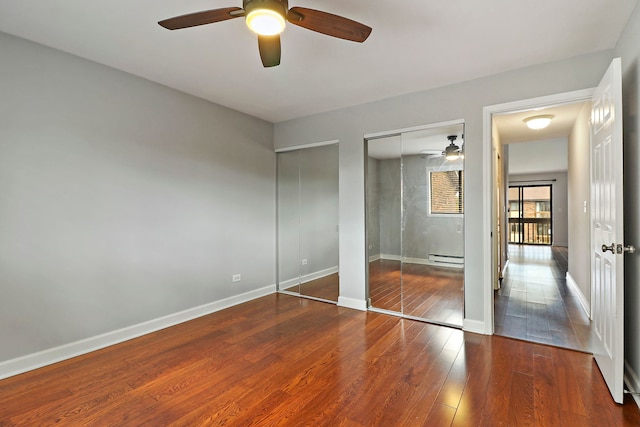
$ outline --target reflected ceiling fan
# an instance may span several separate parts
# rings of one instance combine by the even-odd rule
[[[167,19],[157,22],[163,27],[170,30],[180,29],[213,23],[241,17],[245,17],[247,26],[258,35],[258,41],[260,56],[264,67],[271,67],[279,65],[281,56],[280,33],[284,30],[286,22],[330,36],[362,43],[367,39],[372,29],[364,24],[336,15],[312,9],[299,7],[288,8],[288,0],[243,0],[243,7],[230,7],[197,12]]]
[[[448,160],[455,160],[464,158],[464,141],[461,148],[454,143],[457,139],[457,135],[450,135],[446,137],[450,144],[442,151],[433,149],[423,150],[422,149],[421,154],[428,155],[429,158],[445,157],[447,161]],[[464,138],[464,135],[461,137]]]

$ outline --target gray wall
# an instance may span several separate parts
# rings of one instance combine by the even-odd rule
[[[555,182],[551,182],[552,186],[552,213],[553,217],[552,224],[552,234],[553,240],[552,245],[559,246],[568,246],[568,238],[567,189],[567,172],[557,172],[553,173],[528,174],[517,175],[509,174],[509,185],[533,185],[540,184],[540,181],[550,181],[555,179]]]
[[[0,362],[44,350],[275,284],[275,156],[273,152],[273,125],[110,68],[0,33],[0,94],[0,348]],[[231,284],[231,274],[242,273],[242,281]]]
[[[640,134],[638,114],[640,110],[640,43],[640,7],[636,7],[615,49],[615,55],[622,58],[623,89],[624,165],[624,187],[625,207],[624,211],[625,243],[640,247],[640,225],[638,221],[640,217]],[[631,379],[630,388],[636,392],[640,391],[640,254],[636,253],[632,255],[625,255],[625,346],[626,372],[627,377]]]
[[[409,94],[380,101],[283,122],[275,125],[275,144],[277,148],[294,146],[304,143],[336,139],[340,140],[340,245],[341,297],[364,301],[366,297],[365,198],[365,160],[363,139],[366,134],[461,119],[465,120],[465,167],[466,181],[465,204],[465,251],[466,256],[465,279],[466,319],[484,322],[484,289],[482,281],[485,266],[489,267],[491,254],[485,254],[483,243],[484,229],[483,196],[483,177],[490,172],[483,161],[483,107],[496,104],[592,87],[596,85],[609,64],[612,56],[611,50],[531,67],[436,89]]]
[[[568,195],[567,212],[570,219],[568,223],[568,273],[580,289],[587,302],[591,301],[590,268],[591,253],[590,240],[591,227],[589,218],[590,206],[590,130],[589,126],[590,112],[590,107],[586,104],[579,114],[569,136],[568,145],[568,165],[567,181]]]
[[[568,168],[568,142],[566,137],[553,139],[513,143],[509,143],[509,169],[511,174],[524,174],[545,172],[566,171]]]

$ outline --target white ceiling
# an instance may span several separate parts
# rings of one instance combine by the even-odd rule
[[[289,25],[282,36],[282,61],[280,66],[266,69],[261,65],[255,36],[247,29],[241,18],[188,29],[169,31],[157,26],[157,21],[178,15],[222,7],[241,6],[241,0],[0,0],[0,30],[122,70],[272,122],[277,122],[476,78],[509,70],[597,51],[614,47],[622,29],[638,0],[539,0],[535,2],[504,0],[426,2],[419,0],[396,2],[385,0],[290,0],[290,5],[313,8],[347,17],[372,26],[372,34],[364,44],[348,42]]]
[[[590,101],[585,101],[529,110],[497,115],[493,116],[500,138],[501,143],[506,144],[534,141],[548,140],[568,137],[579,113],[581,109],[590,105]],[[529,129],[524,122],[524,119],[535,115],[553,115],[554,117],[548,127],[544,129],[536,130]]]

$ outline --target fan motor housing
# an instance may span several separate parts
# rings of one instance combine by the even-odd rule
[[[286,18],[288,9],[288,0],[243,0],[243,8],[247,15],[253,10],[258,9],[267,9],[272,10],[280,14]]]

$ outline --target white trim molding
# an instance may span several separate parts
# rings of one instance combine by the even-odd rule
[[[363,311],[367,311],[367,301],[365,300],[356,299],[342,296],[339,296],[337,305],[343,307]]]
[[[628,389],[634,393],[640,393],[640,378],[637,373],[633,370],[629,364],[625,360],[625,364],[624,383],[627,385]],[[640,395],[636,394],[631,394],[636,403],[640,409]]]
[[[486,322],[468,319],[463,319],[463,326],[462,330],[465,332],[469,332],[481,334],[486,335],[493,335],[493,328]]]
[[[323,146],[337,144],[339,143],[339,140],[335,139],[337,140],[332,140],[313,143],[299,145],[287,147],[278,148],[274,150],[277,153],[292,151],[303,149]]]
[[[397,135],[404,133],[442,127],[452,126],[460,124],[465,124],[464,119],[457,119],[453,120],[416,126],[396,129],[383,131],[364,134],[364,139],[367,140],[387,137]]]
[[[0,363],[0,379],[6,378],[49,365],[113,345],[200,317],[261,297],[275,293],[276,289],[275,284],[251,291],[168,315],[155,319],[85,339],[27,355],[5,361]]]
[[[568,271],[566,274],[566,279],[567,283],[576,295],[582,307],[590,320],[591,316],[590,304],[581,290],[579,286]]]
[[[493,138],[492,131],[492,125],[493,115],[498,114],[525,111],[537,108],[573,103],[591,99],[595,89],[589,88],[580,90],[521,100],[487,106],[483,106],[483,147],[482,151],[483,169],[483,253],[483,273],[482,277],[484,289],[483,308],[483,317],[487,326],[493,333],[494,314],[493,309],[493,296],[497,262],[494,258],[492,231],[495,222],[492,211],[495,202],[493,177],[494,165],[492,153]]]

